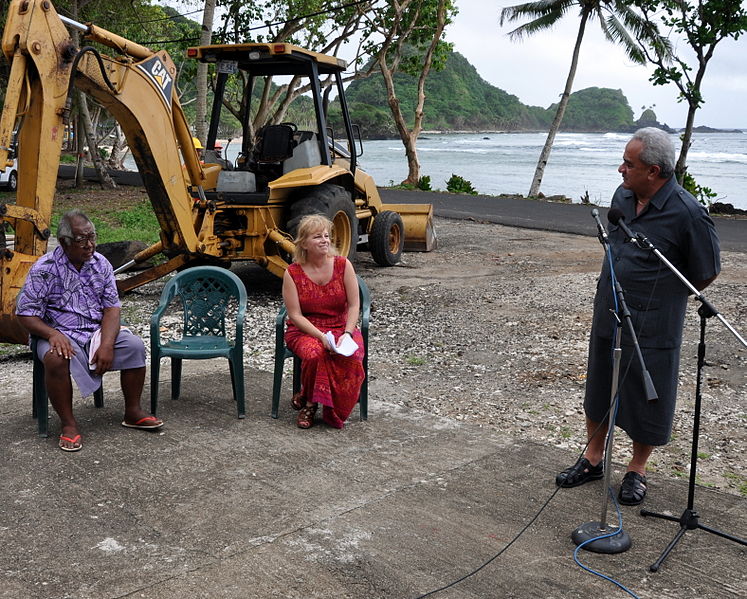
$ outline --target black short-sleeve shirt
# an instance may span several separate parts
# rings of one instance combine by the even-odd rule
[[[636,233],[641,233],[692,283],[710,279],[720,272],[719,240],[712,220],[704,207],[671,178],[655,195],[641,214],[636,215],[636,201],[633,192],[620,186],[613,196],[611,207],[621,210],[629,228]],[[640,346],[654,348],[672,348],[681,345],[683,323],[689,290],[665,264],[650,250],[644,250],[629,242],[619,226],[610,224],[609,234],[614,272],[623,289],[626,303],[630,311]],[[616,299],[612,288],[609,259],[605,259],[598,284],[595,300],[593,328],[594,333],[607,338],[613,337],[616,322],[609,312],[616,309]]]

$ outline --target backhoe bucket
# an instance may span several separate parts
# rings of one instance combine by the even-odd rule
[[[390,210],[398,213],[401,217],[404,225],[405,234],[404,251],[429,252],[437,248],[437,240],[433,220],[433,204],[382,204],[382,210]]]

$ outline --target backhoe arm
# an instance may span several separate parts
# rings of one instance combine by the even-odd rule
[[[32,264],[46,251],[66,115],[71,82],[101,103],[120,123],[139,169],[161,228],[161,245],[168,256],[220,255],[219,241],[213,235],[207,202],[193,202],[188,190],[190,183],[201,189],[206,178],[197,157],[187,123],[175,92],[176,67],[166,51],[155,52],[95,26],[80,24],[58,15],[49,0],[11,0],[2,40],[2,50],[11,67],[0,127],[0,166],[6,164],[14,133],[18,131],[18,186],[15,205],[0,206],[0,228],[10,223],[15,235],[14,248],[0,247],[0,341],[25,343],[27,335],[14,318],[15,299]],[[78,28],[86,38],[116,49],[121,55],[115,58],[99,55],[92,47],[76,48],[66,27]]]

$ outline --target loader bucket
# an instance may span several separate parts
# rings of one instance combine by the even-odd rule
[[[382,204],[382,210],[390,210],[398,213],[402,219],[405,231],[404,250],[428,252],[437,248],[437,240],[433,220],[433,204]]]

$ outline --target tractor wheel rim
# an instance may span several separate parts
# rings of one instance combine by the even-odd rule
[[[396,254],[399,250],[401,241],[401,231],[399,226],[396,225],[391,228],[389,236],[389,249],[392,254]]]
[[[347,255],[350,249],[352,234],[350,223],[347,214],[343,211],[338,211],[334,216],[332,220],[333,226],[333,242],[339,253],[344,256]]]

